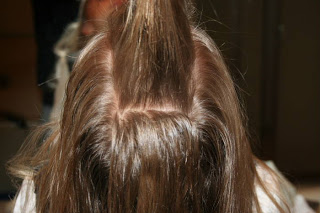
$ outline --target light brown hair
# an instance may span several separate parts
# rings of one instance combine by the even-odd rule
[[[11,171],[22,178],[31,174],[36,188],[37,212],[199,212],[215,212],[228,213],[253,212],[253,207],[260,210],[255,191],[255,183],[257,175],[255,159],[251,151],[243,121],[242,112],[232,79],[215,44],[204,32],[193,25],[192,18],[192,3],[187,0],[129,0],[106,20],[106,30],[92,39],[80,56],[72,72],[67,88],[64,109],[60,121],[50,124],[36,131],[29,142],[12,163]],[[267,192],[281,211],[280,205]],[[42,137],[43,144],[37,144]]]

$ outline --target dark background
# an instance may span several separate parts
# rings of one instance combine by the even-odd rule
[[[211,0],[199,2],[199,8],[210,34],[220,47],[225,57],[237,84],[245,91],[241,93],[245,103],[249,119],[249,124],[252,140],[256,145],[254,149],[259,157],[274,160],[276,164],[291,180],[308,179],[320,177],[320,43],[320,0],[310,0],[303,2],[296,0],[229,0],[223,1]]]
[[[201,17],[200,26],[205,27],[220,48],[236,82],[240,87],[239,91],[247,110],[251,139],[256,154],[265,160],[270,159],[293,181],[312,180],[320,177],[320,78],[320,0],[314,0],[303,1],[296,0],[203,0],[198,3],[199,16]],[[5,194],[14,190],[5,172],[4,166],[6,161],[15,153],[29,131],[30,127],[39,122],[42,110],[42,89],[37,86],[37,51],[35,37],[33,12],[30,0],[2,0],[0,4],[0,134],[0,193]]]

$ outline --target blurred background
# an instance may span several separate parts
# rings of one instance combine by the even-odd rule
[[[297,0],[198,0],[197,7],[200,20],[199,25],[206,29],[220,48],[234,78],[249,118],[248,126],[254,151],[263,160],[273,160],[282,172],[304,193],[312,200],[320,202],[320,38],[320,0],[301,1]],[[45,121],[47,117],[47,108],[52,102],[52,92],[45,82],[50,79],[50,73],[54,68],[56,59],[52,50],[67,24],[76,19],[80,2],[76,0],[39,1],[35,0],[1,0],[0,5],[0,192],[0,200],[6,200],[16,192],[5,170],[5,164],[17,151],[32,127]]]

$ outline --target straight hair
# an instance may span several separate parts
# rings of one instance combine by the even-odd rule
[[[261,211],[255,189],[256,182],[261,185],[280,212],[285,212],[275,198],[262,183],[256,171],[257,160],[252,153],[244,124],[244,118],[231,76],[217,47],[207,34],[193,24],[193,9],[192,2],[188,0],[128,0],[105,20],[106,24],[104,31],[92,38],[80,55],[73,69],[67,88],[63,112],[59,120],[36,130],[22,150],[11,163],[11,171],[16,177],[33,179],[35,187],[37,212],[45,213],[62,212],[142,212],[211,212],[232,213]]]

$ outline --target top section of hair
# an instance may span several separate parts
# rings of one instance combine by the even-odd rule
[[[173,1],[163,0],[162,1],[156,0],[147,1],[143,0],[126,1],[124,8],[120,8],[116,16],[111,17],[110,22],[110,30],[111,46],[114,56],[114,72],[115,90],[119,95],[119,107],[123,108],[129,105],[133,107],[137,105],[143,106],[156,104],[163,104],[168,101],[187,111],[191,103],[188,97],[191,68],[194,58],[194,51],[191,32],[187,14],[190,9],[190,2],[186,0],[177,0]]]

